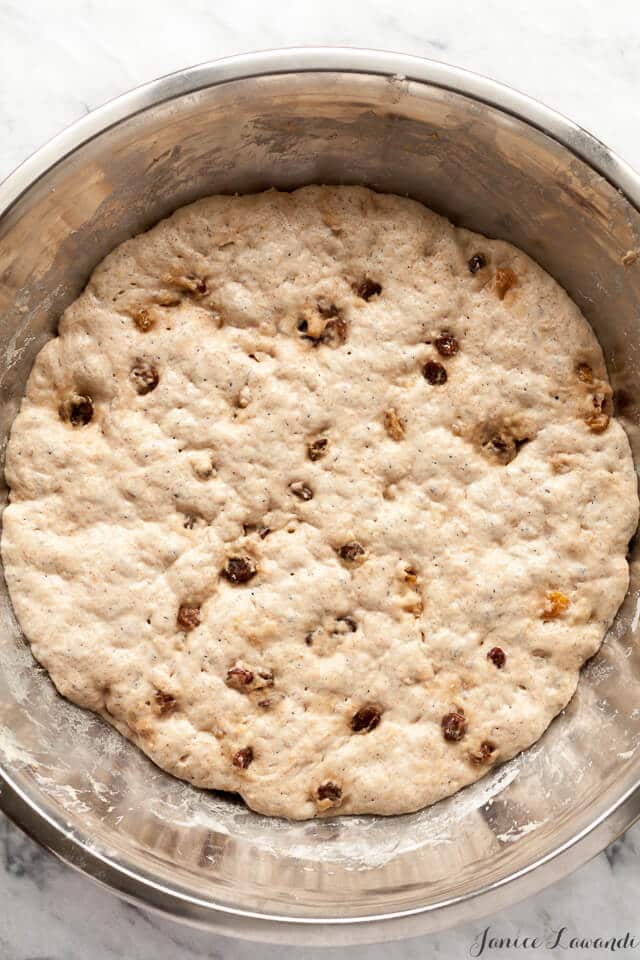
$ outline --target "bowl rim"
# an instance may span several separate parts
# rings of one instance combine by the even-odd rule
[[[8,770],[0,768],[0,808],[13,822],[59,858],[127,900],[166,915],[230,935],[264,942],[312,944],[372,942],[418,935],[482,917],[533,894],[587,862],[640,818],[640,779],[611,803],[598,817],[559,846],[514,873],[457,897],[400,911],[345,917],[303,917],[259,912],[199,898],[168,886],[100,851],[76,833],[61,818],[39,808]],[[640,212],[640,176],[619,156],[589,132],[553,109],[503,83],[443,62],[389,51],[346,47],[309,46],[244,53],[204,63],[160,77],[126,92],[73,123],[38,149],[0,183],[0,216],[1,220],[30,188],[65,158],[112,127],[161,103],[232,81],[279,74],[335,72],[385,76],[391,79],[413,81],[463,95],[513,116],[561,144],[607,180]]]

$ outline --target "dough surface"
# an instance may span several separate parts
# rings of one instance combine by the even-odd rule
[[[104,260],[37,358],[7,449],[6,472],[12,495],[3,520],[2,556],[15,612],[34,652],[62,695],[104,717],[168,772],[202,787],[237,791],[255,811],[294,818],[353,813],[410,812],[447,796],[535,742],[575,691],[581,664],[596,652],[628,588],[626,548],[637,522],[636,477],[626,434],[611,414],[611,394],[600,348],[585,318],[556,282],[511,245],[456,228],[415,201],[352,187],[308,187],[292,192],[203,199],[122,245]]]

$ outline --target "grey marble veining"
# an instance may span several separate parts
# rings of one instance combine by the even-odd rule
[[[640,16],[636,0],[572,0],[541,0],[529,5],[505,0],[350,0],[323,0],[322,5],[305,0],[181,0],[180,4],[149,0],[109,0],[100,4],[87,0],[0,0],[0,178],[61,128],[108,99],[148,79],[197,62],[251,49],[301,44],[340,44],[393,49],[448,61],[511,83],[577,120],[622,154],[631,163],[640,167],[640,131],[637,92],[640,87]],[[466,957],[475,938],[488,923],[497,937],[546,936],[561,927],[578,936],[640,934],[637,906],[640,899],[640,824],[585,868],[504,914],[448,932],[395,944],[322,950],[262,946],[224,939],[174,923],[125,904],[52,858],[0,816],[0,960],[105,960],[122,956],[141,960],[189,960],[195,958],[235,960],[347,956],[352,960],[409,960]],[[593,957],[593,951],[493,951],[494,957],[535,956],[536,960],[560,956]]]

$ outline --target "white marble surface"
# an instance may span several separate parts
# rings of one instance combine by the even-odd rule
[[[338,44],[387,48],[441,59],[504,80],[562,111],[595,133],[635,166],[640,168],[640,129],[638,103],[640,84],[640,10],[637,0],[535,0],[349,0],[182,0],[173,4],[155,0],[0,0],[0,178],[62,127],[105,101],[137,84],[186,65],[250,49],[301,44]],[[139,960],[188,960],[192,958],[319,958],[320,950],[265,947],[219,938],[149,915],[124,904],[51,858],[0,817],[0,960],[64,960],[130,957]],[[579,936],[640,934],[640,825],[595,861],[540,895],[488,921],[498,936],[540,936],[564,925]],[[365,960],[466,957],[484,922],[438,935],[379,947],[354,947],[323,951],[323,957]],[[592,958],[607,951],[492,950],[491,956],[512,960],[515,956]]]

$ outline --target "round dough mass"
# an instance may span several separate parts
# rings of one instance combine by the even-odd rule
[[[107,256],[38,356],[8,446],[5,470],[12,495],[4,516],[2,553],[13,606],[35,655],[65,697],[103,716],[165,770],[198,786],[239,792],[253,810],[287,817],[412,811],[445,797],[535,742],[575,691],[581,664],[596,652],[628,588],[626,548],[637,522],[636,476],[626,435],[611,414],[611,394],[599,344],[577,307],[543,269],[510,245],[461,230],[414,201],[354,187],[307,187],[290,193],[211,197],[184,208]]]

